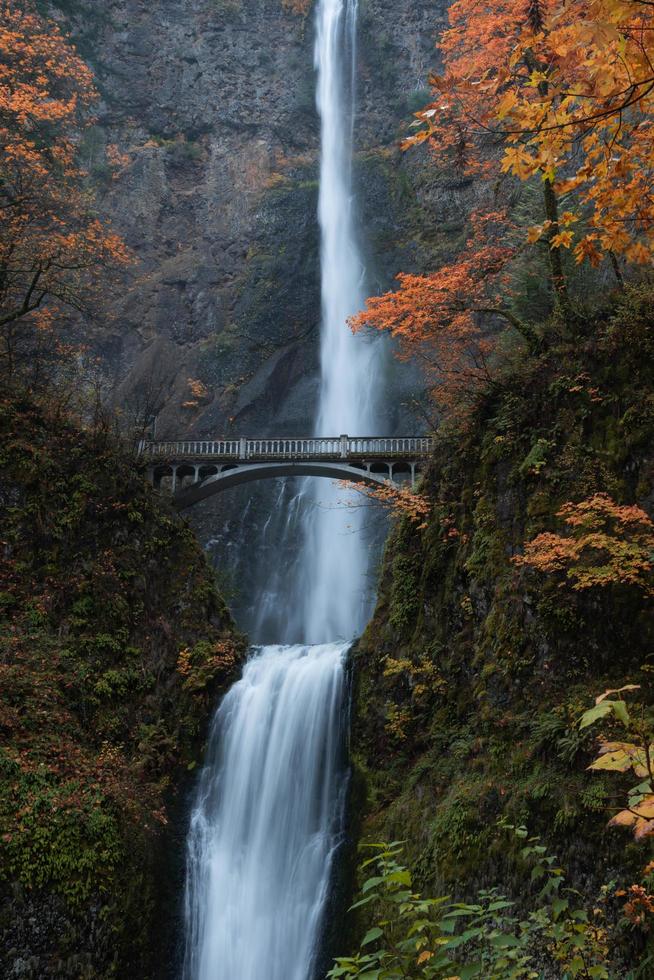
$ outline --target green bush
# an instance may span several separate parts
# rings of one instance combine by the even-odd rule
[[[525,980],[556,976],[564,980],[625,980],[625,973],[611,968],[605,906],[611,886],[604,887],[589,910],[575,907],[578,894],[567,887],[564,872],[536,837],[529,838],[526,828],[506,826],[522,842],[521,859],[530,869],[530,880],[541,884],[534,908],[526,912],[495,889],[480,891],[475,903],[452,902],[448,897],[427,898],[413,891],[411,872],[398,861],[402,851],[402,843],[366,845],[376,852],[360,866],[375,871],[362,885],[361,896],[352,909],[369,906],[378,912],[354,956],[338,958],[328,977],[332,980],[392,980],[409,977],[418,980]]]

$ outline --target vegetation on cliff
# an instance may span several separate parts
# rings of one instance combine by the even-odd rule
[[[157,500],[125,450],[103,426],[83,428],[65,412],[15,392],[0,402],[2,556],[0,560],[1,647],[0,860],[2,972],[8,974],[21,962],[26,976],[148,976],[161,949],[151,938],[156,915],[161,926],[161,894],[166,892],[162,850],[170,837],[168,803],[175,817],[185,773],[199,761],[207,721],[218,693],[233,679],[243,648],[193,532]]]
[[[190,773],[200,761],[206,726],[217,697],[233,679],[244,649],[194,534],[153,494],[108,410],[99,365],[80,329],[104,318],[104,300],[129,252],[99,214],[85,162],[97,96],[91,71],[41,3],[5,1],[0,12],[0,342],[0,733],[0,972],[4,976],[149,977],[173,962],[175,930],[165,926],[178,912],[183,854],[183,795]],[[108,178],[124,163],[114,146],[104,147]],[[190,378],[192,397],[202,393]],[[153,939],[163,929],[166,941]]]
[[[654,578],[651,521],[645,512],[654,497],[654,416],[651,410],[654,375],[654,306],[648,288],[639,288],[593,315],[571,343],[545,330],[548,343],[539,356],[509,355],[495,385],[479,398],[473,415],[441,430],[435,459],[421,489],[433,507],[426,528],[407,515],[400,520],[387,546],[378,608],[356,652],[359,677],[353,737],[356,757],[368,787],[366,835],[407,840],[407,852],[417,880],[431,891],[469,897],[479,887],[502,885],[527,902],[532,887],[522,876],[518,852],[496,828],[501,817],[544,836],[589,902],[611,878],[627,889],[653,856],[647,840],[635,846],[622,831],[605,826],[612,813],[624,808],[634,776],[587,769],[596,756],[595,727],[580,727],[581,714],[604,689],[639,683],[639,717],[650,717],[654,617],[649,599]],[[602,721],[605,740],[624,741],[618,719]],[[640,944],[628,924],[619,943]],[[613,897],[616,918],[625,900]]]
[[[531,944],[532,959],[520,965],[477,959],[475,952],[488,938],[481,899],[474,930],[451,943],[442,927],[443,907],[420,898],[435,931],[428,946],[417,942],[424,925],[409,922],[412,898],[388,910],[405,870],[376,898],[387,916],[366,937],[359,962],[344,960],[334,976],[490,976],[623,976],[651,971],[652,873],[652,638],[654,455],[654,298],[645,266],[651,266],[653,215],[650,209],[652,99],[650,6],[622,0],[479,4],[457,0],[449,10],[450,27],[438,41],[444,69],[431,79],[433,101],[416,113],[416,132],[405,144],[429,146],[435,168],[453,167],[477,182],[477,204],[458,252],[429,275],[400,275],[398,290],[371,299],[352,325],[386,330],[400,342],[402,355],[420,360],[430,378],[438,446],[419,495],[396,494],[399,518],[387,547],[378,608],[359,646],[354,741],[357,763],[368,792],[366,832],[376,840],[404,840],[415,881],[429,893],[474,901],[481,889],[502,887],[523,911],[546,912],[516,844],[497,829],[500,819],[529,830],[557,852],[591,920],[603,888],[609,945],[580,960],[558,956],[554,935],[530,936],[498,905],[492,928]],[[405,960],[389,960],[388,938],[407,942]],[[461,964],[435,953],[467,945]]]

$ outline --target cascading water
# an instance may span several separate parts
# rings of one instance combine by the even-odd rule
[[[375,402],[379,387],[379,347],[364,335],[353,335],[347,326],[347,318],[365,304],[364,270],[357,243],[353,206],[351,140],[353,125],[353,70],[356,35],[357,0],[320,0],[314,63],[318,72],[317,101],[321,119],[321,153],[319,215],[321,234],[321,297],[322,301],[321,364],[322,383],[316,434],[370,435],[375,433]],[[364,626],[368,604],[364,592],[368,556],[362,534],[362,509],[344,507],[344,491],[327,483],[312,481],[308,488],[315,505],[308,517],[302,568],[304,583],[303,621],[307,639],[318,643],[326,637],[350,638]]]
[[[345,645],[264,647],[247,663],[242,677],[224,699],[214,719],[210,756],[202,774],[190,830],[187,893],[187,976],[203,980],[305,980],[310,971],[343,810],[344,770],[340,720],[343,702],[343,660]]]
[[[276,605],[279,639],[302,639],[301,645],[256,647],[241,677],[224,699],[214,719],[209,754],[199,782],[187,844],[185,980],[309,980],[314,975],[335,853],[342,838],[347,771],[343,748],[346,734],[345,661],[350,638],[362,628],[367,610],[364,588],[368,560],[360,510],[342,508],[343,492],[324,481],[306,481],[289,520],[301,520],[303,541],[296,565],[283,587],[267,590],[262,618],[270,629],[272,608]],[[347,317],[362,306],[364,297],[363,266],[356,243],[351,172],[356,0],[318,0],[316,30],[317,102],[321,120],[320,215],[322,284],[321,393],[315,434],[367,435],[375,432],[374,396],[378,388],[379,349],[364,336],[353,336],[346,325]]]

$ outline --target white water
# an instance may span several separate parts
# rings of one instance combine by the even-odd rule
[[[380,385],[379,347],[364,334],[353,335],[346,323],[348,317],[363,307],[365,298],[364,269],[356,237],[351,159],[351,141],[354,121],[353,98],[354,61],[356,46],[356,0],[320,0],[315,53],[318,74],[317,101],[321,119],[321,155],[319,209],[321,236],[321,296],[322,304],[321,359],[322,384],[316,434],[368,435],[376,433],[375,406]],[[307,542],[303,558],[305,635],[312,643],[330,638],[351,638],[365,626],[370,603],[366,589],[368,554],[362,532],[363,514],[360,496],[354,493],[347,500],[342,489],[325,481],[313,480],[306,486],[315,503],[307,522]]]
[[[287,526],[303,521],[303,544],[286,588],[275,580],[261,598],[261,622],[278,622],[278,637],[302,638],[301,645],[260,647],[246,665],[242,677],[224,699],[213,721],[209,754],[199,782],[187,844],[186,937],[185,980],[311,980],[315,972],[335,854],[342,840],[347,771],[344,761],[346,699],[344,664],[350,639],[362,628],[369,607],[365,579],[368,562],[360,509],[344,510],[342,490],[324,481],[306,481],[286,518]],[[355,233],[351,165],[356,14],[356,0],[318,0],[316,30],[317,102],[321,120],[321,154],[319,212],[322,281],[321,392],[315,434],[367,435],[375,433],[375,395],[379,385],[378,348],[365,337],[352,335],[345,321],[364,304],[364,275]]]
[[[343,645],[264,647],[246,664],[242,679],[232,687],[215,716],[211,741],[212,752],[203,771],[191,823],[187,892],[187,920],[193,925],[187,936],[187,976],[205,980],[305,980],[310,970],[342,817],[344,786],[340,717],[343,703]]]

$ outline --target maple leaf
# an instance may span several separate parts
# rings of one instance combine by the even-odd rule
[[[528,228],[527,241],[531,244],[533,244],[540,240],[545,230],[543,225],[538,225]]]
[[[560,231],[550,239],[550,248],[570,248],[570,247],[575,236],[573,231]]]

